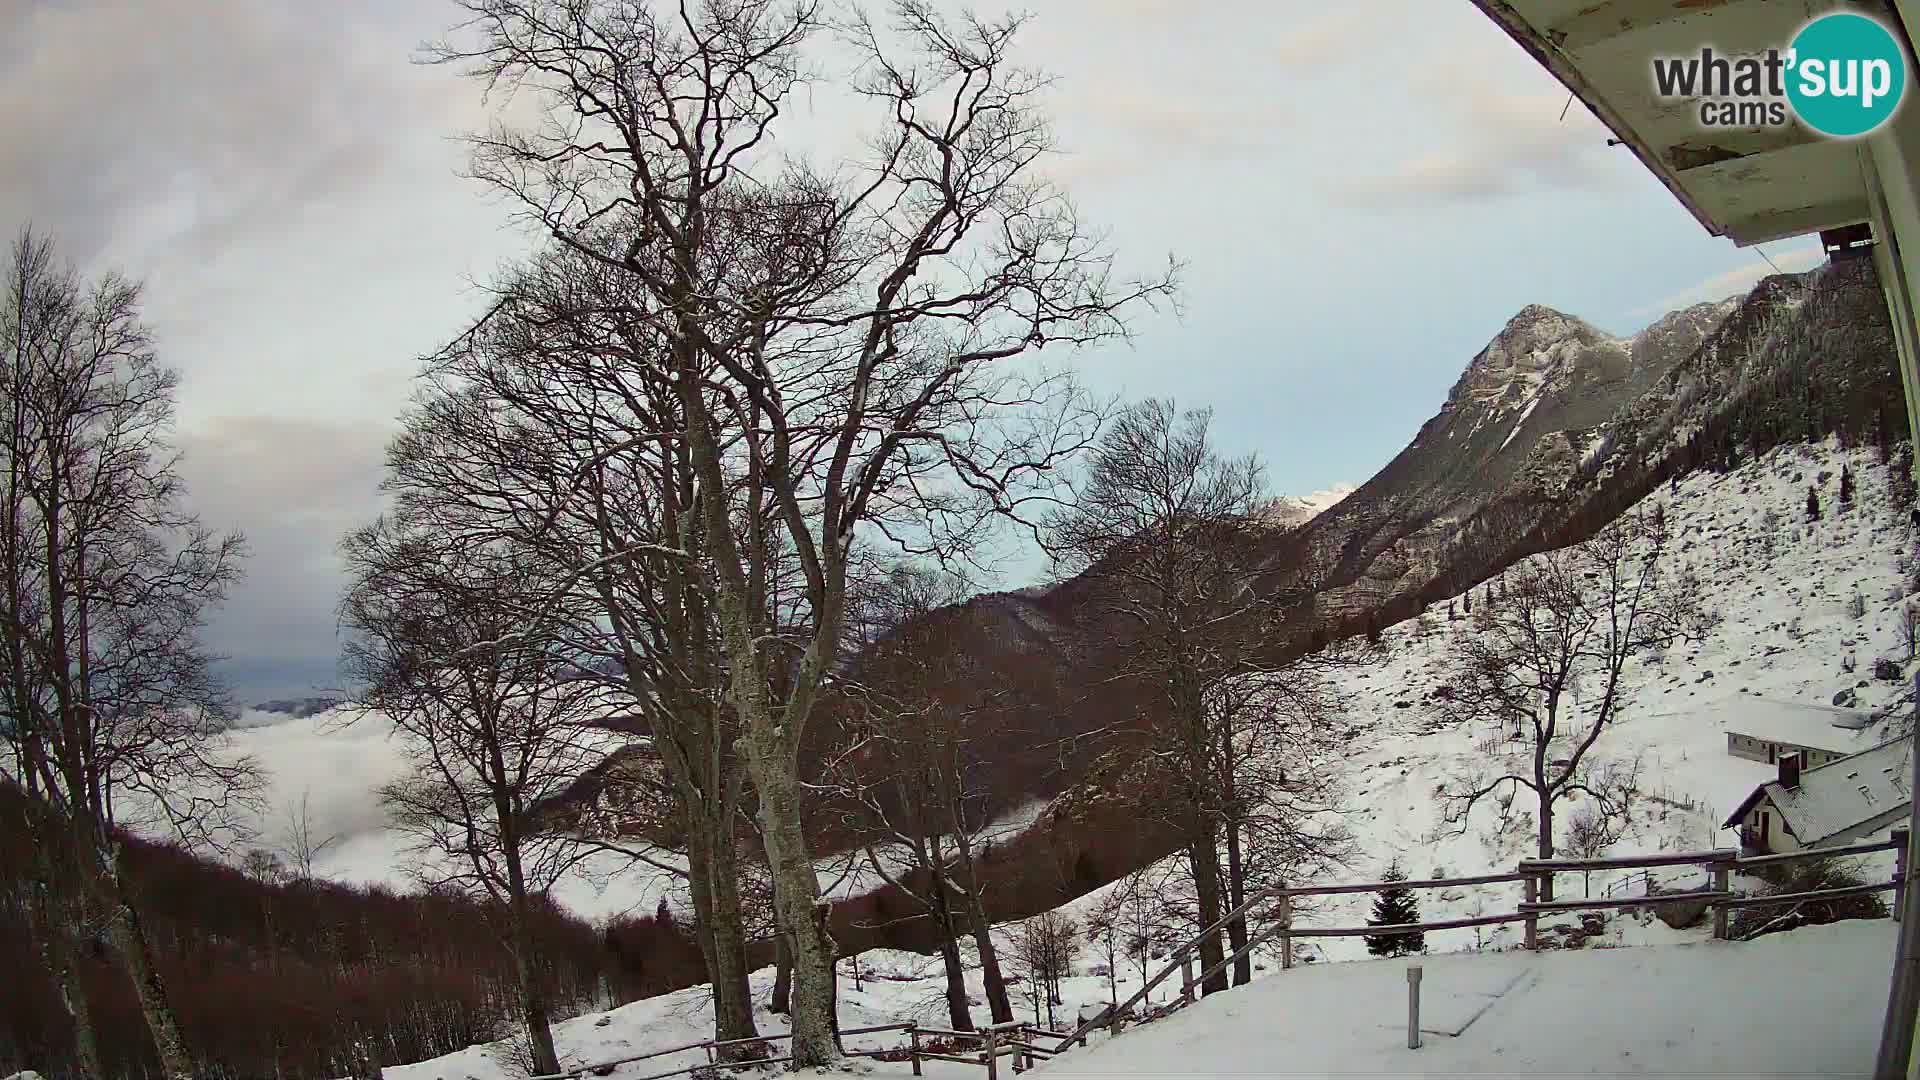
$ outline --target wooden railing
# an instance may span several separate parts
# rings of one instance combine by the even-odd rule
[[[1294,939],[1397,935],[1525,922],[1525,948],[1539,949],[1539,918],[1548,914],[1706,902],[1712,907],[1715,938],[1728,937],[1728,912],[1747,907],[1835,899],[1894,890],[1896,919],[1907,870],[1907,832],[1895,829],[1890,840],[1743,858],[1734,848],[1590,860],[1552,859],[1522,860],[1514,872],[1465,877],[1270,888],[1257,893],[1174,951],[1170,963],[1123,1003],[1105,1009],[1067,1034],[1014,1020],[965,1033],[906,1022],[841,1030],[841,1037],[900,1032],[908,1037],[904,1046],[845,1051],[849,1056],[907,1058],[915,1076],[922,1075],[922,1061],[928,1059],[983,1066],[989,1080],[998,1080],[999,1061],[1008,1058],[1017,1073],[1086,1041],[1092,1030],[1113,1025],[1177,970],[1183,973],[1181,1005],[1194,1001],[1195,987],[1274,939],[1279,939],[1283,968],[1292,968]],[[1523,883],[1524,899],[1513,912],[1395,925],[1335,927],[1296,927],[1292,925],[1293,901],[1300,897],[1381,892],[1388,889],[1422,890],[1517,882]],[[1799,861],[1869,854],[1895,850],[1896,869],[1890,881],[1786,894],[1742,896],[1730,891],[1731,873]],[[1709,890],[1629,897],[1539,900],[1556,874],[1690,865],[1705,868],[1712,876]],[[615,1067],[701,1050],[707,1060],[624,1080],[662,1080],[699,1071],[780,1064],[792,1061],[792,1055],[747,1054],[734,1058],[723,1051],[742,1048],[771,1050],[792,1036],[782,1033],[737,1040],[706,1040],[580,1066],[527,1080],[573,1080],[609,1074]],[[1192,957],[1202,940],[1269,901],[1279,908],[1274,923],[1197,976],[1191,974]],[[974,1042],[978,1052],[948,1053],[931,1040]]]
[[[898,1032],[906,1034],[907,1042],[900,1046],[843,1050],[847,1056],[910,1060],[913,1076],[922,1075],[922,1061],[929,1059],[983,1066],[989,1080],[997,1080],[1000,1061],[1009,1058],[1016,1073],[1056,1055],[1067,1042],[1054,1046],[1042,1045],[1041,1039],[1066,1040],[1066,1034],[1019,1021],[1010,1021],[967,1032],[924,1026],[913,1021],[840,1030],[840,1037]],[[753,1068],[790,1062],[793,1055],[753,1054],[730,1056],[722,1051],[744,1047],[772,1049],[774,1044],[791,1040],[790,1032],[733,1040],[707,1040],[666,1047],[624,1057],[581,1065],[556,1073],[531,1076],[527,1080],[579,1080],[591,1076],[605,1076],[617,1067],[702,1050],[706,1060],[622,1080],[658,1080],[700,1072]],[[980,1048],[975,1053],[949,1053],[934,1049],[940,1042],[973,1041]]]
[[[1272,940],[1278,939],[1283,969],[1293,967],[1295,938],[1378,937],[1523,922],[1525,949],[1538,950],[1540,916],[1589,910],[1641,909],[1666,905],[1707,903],[1712,911],[1714,938],[1727,939],[1730,912],[1742,908],[1835,899],[1891,890],[1896,894],[1892,910],[1897,919],[1907,870],[1907,831],[1899,828],[1888,840],[1743,858],[1735,848],[1584,860],[1564,859],[1522,860],[1514,872],[1461,877],[1262,889],[1174,951],[1167,965],[1128,999],[1081,1024],[1055,1048],[1060,1052],[1077,1042],[1084,1046],[1091,1030],[1114,1025],[1176,971],[1183,972],[1181,1004],[1194,1001],[1194,987]],[[1389,889],[1421,890],[1516,882],[1523,883],[1523,900],[1512,912],[1398,925],[1331,927],[1293,927],[1293,902],[1296,897],[1380,892]],[[1854,886],[1780,894],[1744,896],[1731,892],[1731,874],[1784,863],[1868,854],[1895,850],[1897,866],[1890,880]],[[1555,876],[1564,873],[1688,866],[1705,868],[1711,878],[1709,889],[1641,896],[1542,900]],[[1191,974],[1192,957],[1202,941],[1261,905],[1275,903],[1278,915],[1273,924],[1197,976]]]

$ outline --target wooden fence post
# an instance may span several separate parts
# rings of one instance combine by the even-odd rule
[[[1182,981],[1181,1000],[1183,1005],[1191,1005],[1194,1001],[1193,957],[1190,951],[1182,955]]]
[[[1409,1049],[1419,1049],[1422,1044],[1419,1022],[1420,1012],[1420,988],[1423,971],[1421,964],[1411,964],[1406,971],[1408,986],[1408,1003],[1407,1044]]]
[[[1715,900],[1712,905],[1713,917],[1713,937],[1717,940],[1729,940],[1729,910],[1724,900]],[[1724,893],[1730,891],[1730,864],[1723,860],[1712,865],[1712,888],[1714,892]]]
[[[918,1076],[922,1075],[922,1062],[920,1048],[919,1030],[916,1025],[909,1028],[910,1042],[910,1055],[912,1075]]]
[[[997,1025],[989,1024],[984,1030],[984,1044],[985,1062],[988,1080],[997,1080]]]
[[[1897,922],[1902,921],[1909,859],[1909,847],[1910,833],[1906,827],[1893,829],[1890,838],[1895,845],[1896,861],[1894,876],[1896,883],[1893,893],[1892,918]]]
[[[1283,970],[1292,969],[1294,962],[1292,938],[1290,931],[1292,918],[1291,895],[1283,891],[1279,897],[1279,920]]]
[[[1526,949],[1538,951],[1538,930],[1539,916],[1537,911],[1525,911],[1524,930],[1524,944]],[[1537,881],[1533,874],[1522,868],[1523,897],[1525,904],[1530,905],[1537,901]]]

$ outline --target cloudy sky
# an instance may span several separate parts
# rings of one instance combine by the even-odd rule
[[[1302,494],[1368,477],[1434,412],[1466,361],[1524,304],[1543,302],[1624,334],[1681,304],[1740,292],[1769,269],[1757,254],[1711,238],[1577,105],[1561,119],[1566,93],[1465,0],[1378,0],[1342,5],[1286,0],[1027,0],[1026,58],[1060,76],[1052,107],[1064,155],[1053,168],[1124,255],[1147,265],[1172,251],[1188,263],[1183,315],[1143,320],[1136,346],[1080,356],[1088,382],[1109,392],[1213,405],[1222,444],[1261,453],[1276,491]],[[454,137],[485,122],[478,88],[447,69],[412,64],[419,43],[448,29],[458,13],[441,0],[0,0],[0,229],[35,222],[86,269],[119,268],[147,280],[147,310],[168,361],[183,371],[179,434],[196,503],[211,523],[245,530],[254,551],[247,578],[210,633],[243,699],[307,692],[335,684],[336,539],[378,511],[381,455],[420,355],[450,335],[480,306],[473,283],[531,245],[498,202],[460,174],[465,152]],[[1812,265],[1814,245],[1804,240],[1767,249],[1785,270]],[[811,118],[824,129],[848,123],[837,115]]]

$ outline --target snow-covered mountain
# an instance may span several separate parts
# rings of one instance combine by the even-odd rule
[[[1469,364],[1439,411],[1382,471],[1303,531],[1311,565],[1332,568],[1320,610],[1358,618],[1377,611],[1388,624],[1532,551],[1559,545],[1599,526],[1665,478],[1700,462],[1687,460],[1687,438],[1707,430],[1721,436],[1742,417],[1781,410],[1784,401],[1813,402],[1813,430],[1784,437],[1866,428],[1875,395],[1899,397],[1891,332],[1870,266],[1857,261],[1765,280],[1745,298],[1697,305],[1672,313],[1630,338],[1612,338],[1577,318],[1534,304],[1521,310]]]
[[[1260,505],[1254,513],[1269,524],[1284,528],[1293,528],[1304,524],[1330,509],[1358,489],[1356,485],[1342,483],[1304,496],[1277,496]]]

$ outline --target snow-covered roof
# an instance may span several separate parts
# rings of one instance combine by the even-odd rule
[[[1844,723],[1854,715],[1849,711],[1807,704],[1775,701],[1753,697],[1742,697],[1716,710],[1715,719],[1726,732],[1848,754],[1857,749],[1850,726]]]
[[[1909,780],[1911,737],[1893,740],[1864,751],[1802,772],[1795,788],[1786,788],[1776,780],[1758,786],[1725,822],[1729,828],[1736,824],[1760,797],[1766,797],[1781,814],[1802,846],[1815,846],[1830,837],[1909,805],[1911,796]]]

